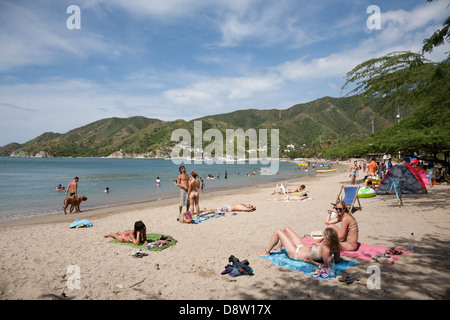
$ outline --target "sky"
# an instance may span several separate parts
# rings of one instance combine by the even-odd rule
[[[292,0],[120,0],[0,0],[0,146],[13,142],[24,143],[46,132],[63,133],[98,120],[113,117],[143,116],[167,121],[181,119],[188,121],[199,117],[245,109],[286,109],[296,104],[312,101],[327,96],[338,97],[346,94],[342,90],[346,73],[362,62],[396,51],[420,52],[424,40],[440,28],[450,12],[449,0],[436,0],[430,3],[425,0],[328,0],[314,1]],[[425,56],[432,61],[443,61],[450,47],[447,43]]]

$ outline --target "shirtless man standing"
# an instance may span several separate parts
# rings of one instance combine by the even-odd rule
[[[69,188],[70,190],[70,195],[73,199],[74,195],[76,199],[77,195],[77,183],[79,180],[78,176],[77,178],[76,176],[73,181],[70,182],[66,189],[66,195],[69,195]]]
[[[183,223],[182,210],[183,206],[186,206],[186,212],[188,211],[190,206],[188,197],[189,177],[186,173],[186,170],[184,166],[180,166],[179,170],[180,174],[178,177],[176,185],[181,188],[180,189],[180,194],[179,213],[179,217],[178,219],[180,223]]]
[[[357,161],[354,161],[354,162],[349,171],[350,172],[349,177],[351,177],[351,184],[354,185],[355,185],[355,182],[356,178],[359,168],[358,164],[357,166]]]

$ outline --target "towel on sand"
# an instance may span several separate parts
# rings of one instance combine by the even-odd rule
[[[224,217],[225,217],[225,212],[217,212],[217,213],[206,215],[201,216],[198,218],[194,218],[192,224],[198,224],[204,221],[217,218]],[[239,213],[237,212],[232,212],[231,215],[236,215]]]
[[[284,249],[280,250],[282,251],[272,252],[270,256],[262,255],[261,256],[271,261],[274,265],[283,266],[293,270],[297,270],[309,276],[321,279],[324,279],[317,274],[311,273],[319,267],[312,264],[301,261],[293,260],[288,257]],[[336,277],[343,271],[349,267],[360,264],[358,262],[345,260],[341,258],[339,263],[335,264],[335,269]],[[327,279],[335,279],[333,278],[324,278]]]
[[[69,228],[77,228],[92,227],[93,225],[90,221],[83,219],[85,220],[81,220],[77,219],[69,225]]]
[[[143,249],[143,248],[147,249],[147,245],[141,245],[137,246],[130,242],[123,242],[123,243],[115,239],[113,239],[108,243],[118,243],[118,244],[130,246],[130,247],[135,248]],[[167,241],[166,245],[165,245],[161,247],[154,247],[147,250],[154,251],[161,251],[176,244],[177,241],[174,239],[170,241]],[[152,233],[148,234],[147,235],[147,241],[149,244],[155,242],[163,236],[162,234]],[[163,235],[167,238],[169,236]]]
[[[390,249],[390,247],[379,246],[360,243],[358,250],[354,251],[341,251],[341,256],[352,257],[350,258],[355,258],[367,261],[371,261],[372,256],[376,255],[378,256],[386,251]],[[303,238],[302,240],[305,244],[310,245],[314,239],[310,238]],[[401,255],[391,255],[394,260],[398,260]],[[402,249],[396,249],[399,251],[403,252],[403,254],[410,253],[406,250]]]
[[[226,215],[223,213],[215,213],[217,214],[213,214],[201,216],[198,218],[194,218],[194,219],[192,223],[194,224],[198,224],[204,221],[216,218],[224,217]]]

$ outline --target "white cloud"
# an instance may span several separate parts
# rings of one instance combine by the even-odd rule
[[[293,81],[305,81],[315,79],[324,79],[330,77],[343,77],[357,65],[365,61],[376,57],[380,57],[394,51],[408,51],[418,52],[422,49],[422,40],[431,35],[442,24],[442,20],[449,14],[445,11],[446,5],[443,1],[430,5],[422,5],[409,12],[403,10],[399,10],[382,13],[382,26],[381,30],[370,33],[367,38],[361,41],[357,46],[345,51],[333,53],[327,56],[308,60],[308,57],[302,57],[298,59],[285,62],[276,68],[284,78]],[[439,48],[440,56],[436,53],[433,57],[440,59],[445,58],[444,49]]]
[[[269,2],[263,2],[264,5],[256,4],[242,8],[231,8],[218,18],[216,22],[221,35],[221,41],[218,45],[226,47],[235,47],[239,45],[245,45],[247,41],[252,42],[256,42],[258,47],[270,46],[276,44],[287,42],[293,47],[299,47],[317,41],[317,37],[306,31],[306,25],[301,23],[302,18],[306,16],[304,11],[298,8],[298,3],[288,0],[283,1]]]
[[[207,25],[206,37],[196,45],[207,49],[170,47],[176,50],[187,50],[176,57],[187,56],[188,62],[171,61],[173,51],[158,52],[159,58],[148,63],[142,59],[124,61],[119,59],[124,51],[144,56],[154,48],[135,43],[121,34],[119,40],[108,29],[83,29],[88,23],[82,25],[83,35],[68,31],[65,25],[65,10],[57,19],[48,12],[48,8],[36,6],[21,6],[12,1],[2,3],[0,15],[0,72],[7,72],[0,80],[0,110],[4,111],[0,120],[2,144],[12,141],[24,142],[46,131],[63,132],[103,118],[140,115],[163,120],[183,119],[188,120],[205,115],[227,112],[245,108],[286,108],[296,103],[304,102],[337,92],[346,73],[363,61],[398,50],[420,51],[423,40],[440,27],[448,13],[445,1],[435,1],[408,10],[382,11],[382,29],[369,31],[364,38],[359,37],[365,26],[366,11],[362,10],[362,20],[358,20],[358,12],[350,12],[338,17],[326,11],[329,2],[298,5],[297,1],[285,0],[274,2],[263,0],[228,0],[222,1],[200,0],[146,1],[93,0],[80,2],[82,15],[87,17],[92,13],[99,14],[99,19],[111,26],[109,18],[120,16],[134,28],[145,24],[148,18],[165,28],[197,28],[199,38]],[[97,71],[98,76],[78,74],[75,78],[63,72],[66,56],[85,60],[91,74]],[[28,80],[21,74],[12,72],[15,68],[30,65],[52,65],[59,71],[58,76],[36,74]],[[430,55],[437,59],[450,49],[446,45],[438,48]],[[360,38],[337,48],[341,41],[346,41],[353,34]],[[109,64],[110,55],[117,55],[117,63]],[[88,64],[89,60],[98,56],[106,59],[95,59],[95,64]],[[362,21],[359,31],[354,27]],[[111,69],[121,69],[117,75]],[[104,24],[100,23],[94,27],[103,28]],[[325,24],[320,20],[330,18]],[[307,51],[302,50],[311,43]]]
[[[389,28],[390,30],[398,28],[405,32],[417,30],[430,24],[441,25],[448,15],[448,3],[445,1],[435,1],[415,7],[412,11],[399,10],[395,10],[381,14],[382,23],[383,27]]]
[[[100,53],[106,55],[117,55],[119,46],[112,47],[101,35],[90,32],[86,30],[71,30],[67,29],[65,18],[70,16],[63,11],[59,17],[52,16],[49,12],[38,6],[21,6],[12,2],[2,2],[0,25],[0,42],[2,45],[2,50],[0,50],[0,72],[6,72],[18,67],[30,65],[57,65],[63,61],[67,56],[84,59],[96,53]]]
[[[216,112],[222,107],[255,97],[257,95],[269,92],[274,92],[279,89],[282,82],[281,78],[274,74],[268,74],[260,76],[254,76],[229,78],[211,79],[204,80],[185,87],[167,90],[163,94],[164,99],[171,105],[179,105],[205,107]]]

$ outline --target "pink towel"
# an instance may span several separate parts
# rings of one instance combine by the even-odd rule
[[[390,249],[390,247],[372,245],[361,243],[356,251],[340,251],[340,255],[355,258],[367,261],[370,261],[373,255],[379,255]],[[307,245],[311,244],[313,240],[312,238],[303,238],[302,241]],[[403,254],[409,253],[409,251],[404,249],[396,249],[399,251],[403,252]],[[391,255],[394,260],[398,260],[401,255]]]

